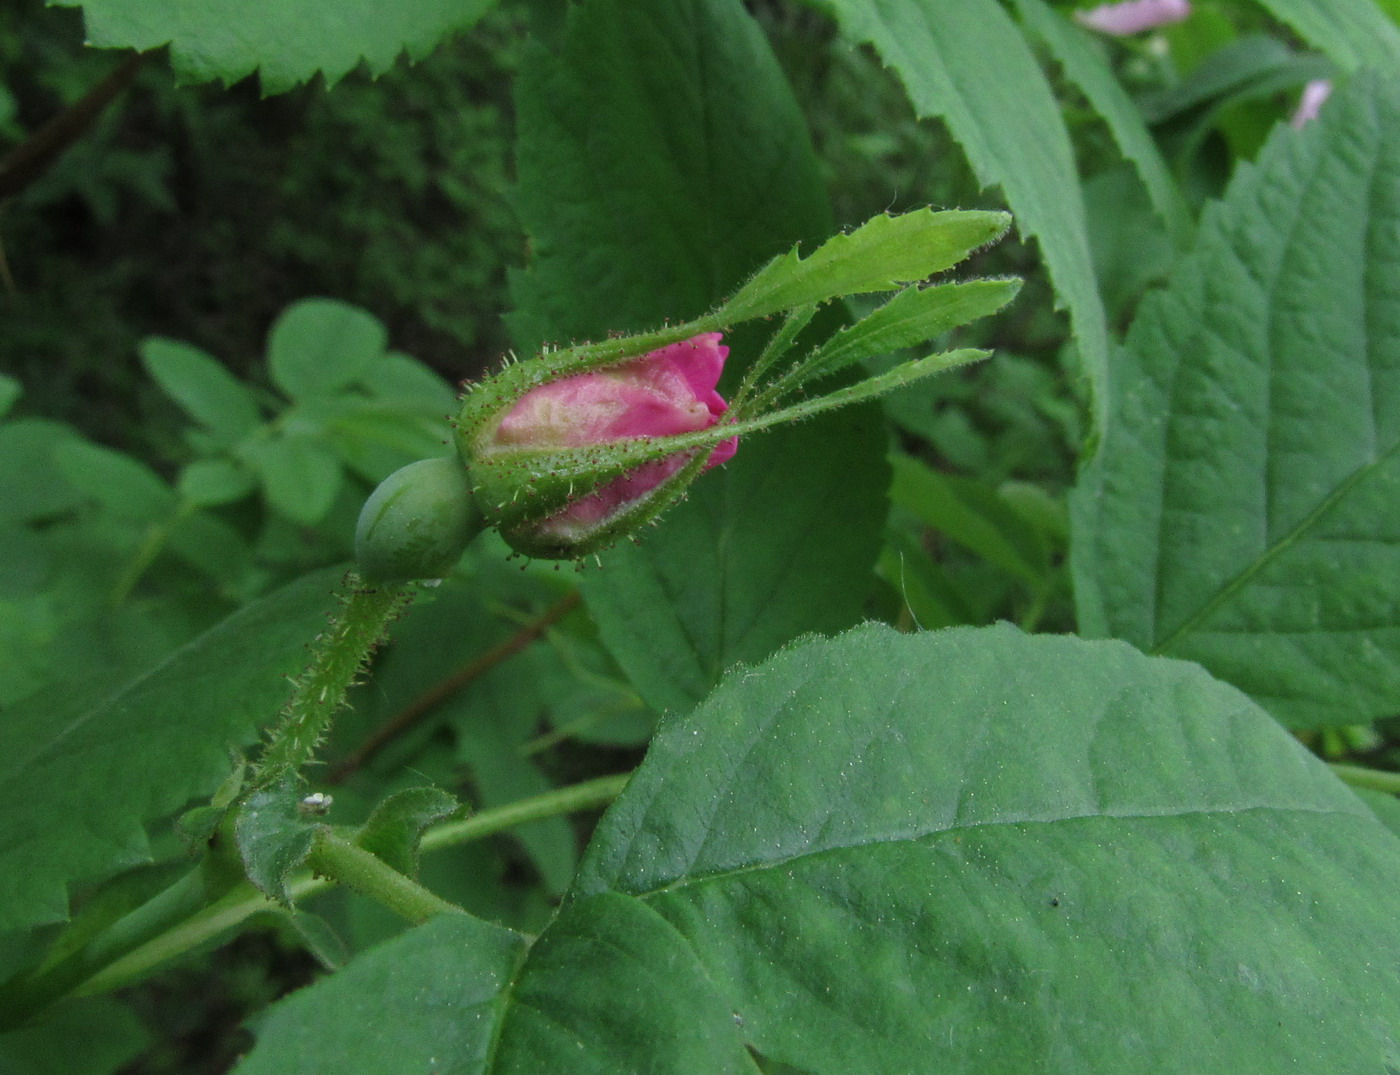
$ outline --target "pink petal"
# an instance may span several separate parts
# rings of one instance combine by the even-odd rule
[[[1076,11],[1074,19],[1086,27],[1115,36],[1127,36],[1160,26],[1181,21],[1191,14],[1190,0],[1124,0],[1124,2],[1105,4],[1087,11]]]
[[[1332,90],[1332,82],[1326,79],[1310,80],[1305,86],[1298,106],[1290,121],[1294,129],[1300,129],[1308,122],[1316,118]]]

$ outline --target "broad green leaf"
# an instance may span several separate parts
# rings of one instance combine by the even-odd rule
[[[115,1075],[126,1068],[149,1044],[150,1035],[141,1022],[126,1006],[107,997],[93,997],[61,1005],[30,1025],[0,1035],[0,1075]]]
[[[1191,225],[1185,202],[1143,119],[1141,111],[1124,88],[1084,30],[1074,25],[1040,0],[1016,0],[1016,6],[1024,22],[1047,46],[1066,74],[1083,92],[1110,130],[1124,157],[1134,165],[1149,195],[1153,207],[1177,245],[1182,245],[1189,234]]]
[[[184,500],[199,506],[214,506],[238,500],[250,494],[257,486],[257,477],[249,470],[229,459],[197,459],[183,469],[177,482],[177,491]]]
[[[559,42],[534,45],[523,62],[517,87],[518,135],[516,207],[531,239],[531,264],[510,280],[517,311],[509,320],[522,352],[536,351],[543,342],[604,338],[611,333],[644,329],[701,315],[775,254],[830,234],[831,220],[819,168],[798,105],[762,33],[736,0],[663,0],[642,9],[626,0],[592,0],[571,7]]]
[[[173,399],[192,417],[212,432],[222,444],[234,444],[261,424],[261,414],[253,393],[212,356],[188,344],[161,338],[151,338],[143,342],[141,349],[143,364],[165,393]]]
[[[855,410],[742,444],[736,457],[719,470],[701,477],[683,502],[637,545],[625,544],[603,556],[601,570],[586,570],[581,585],[606,645],[650,706],[658,710],[688,710],[711,690],[725,670],[737,662],[759,660],[804,632],[839,630],[859,620],[879,542],[888,472],[882,462],[832,452],[832,442],[858,443],[871,426],[867,415]]]
[[[275,384],[293,400],[328,396],[361,379],[383,354],[388,334],[380,322],[362,309],[330,299],[305,299],[291,306],[278,318],[269,335],[267,358],[270,376]]]
[[[672,722],[596,836],[577,883],[578,896],[609,890],[633,894],[678,929],[760,1053],[804,1070],[1109,1072],[1326,1070],[1360,1072],[1394,1058],[1400,987],[1372,958],[1375,935],[1392,936],[1398,845],[1330,775],[1243,697],[1188,665],[1147,659],[1120,645],[1021,635],[1008,628],[903,637],[872,627],[834,641],[811,643],[733,678],[688,720]]]
[[[1080,185],[1059,105],[1021,34],[997,0],[822,0],[822,6],[833,12],[847,38],[870,43],[900,78],[919,116],[941,117],[964,149],[982,184],[1002,186],[1021,234],[1039,239],[1043,256],[1061,302],[1068,308],[1076,341],[1095,399],[1095,428],[1101,423],[1108,375],[1106,329],[1089,250]]]
[[[518,91],[520,187],[515,198],[532,241],[533,264],[511,283],[521,311],[513,324],[523,345],[644,328],[702,314],[773,256],[832,231],[821,176],[800,111],[763,35],[738,0],[665,0],[643,6],[618,0],[594,0],[572,7],[558,43],[524,63]],[[604,569],[584,575],[586,596],[608,648],[653,708],[689,706],[706,693],[729,663],[758,659],[803,631],[838,629],[858,620],[881,538],[884,434],[870,411],[854,409],[844,414],[744,440],[734,461],[699,478],[687,501],[671,511],[636,547],[625,545],[604,556]],[[731,333],[728,378],[737,378],[763,347],[753,333]]]
[[[267,500],[275,510],[295,522],[305,525],[313,525],[323,519],[332,506],[341,487],[343,475],[337,457],[320,439],[300,434],[288,434],[257,443],[248,453],[251,462],[260,474]]]
[[[141,520],[158,519],[173,512],[177,502],[175,494],[155,472],[132,456],[98,445],[74,440],[54,448],[53,457],[59,471],[72,487],[119,516]]]
[[[1011,221],[1005,213],[953,210],[940,212],[924,209],[897,216],[878,215],[853,231],[830,238],[804,259],[794,249],[768,263],[721,307],[720,315],[734,321],[747,320],[854,294],[892,290],[905,284],[921,281],[962,261],[969,253],[1003,235]]]
[[[1196,252],[1174,273],[1167,291],[1146,301],[1120,353],[1108,435],[1073,496],[1073,570],[1082,630],[1123,638],[1145,650],[1194,660],[1241,687],[1292,727],[1365,722],[1400,710],[1400,512],[1400,301],[1392,270],[1400,255],[1400,84],[1364,77],[1334,96],[1322,118],[1301,132],[1280,127],[1254,167],[1242,167],[1223,201],[1206,214]]]
[[[728,678],[694,714],[667,722],[628,788],[600,824],[568,901],[536,941],[456,915],[415,930],[275,1008],[240,1075],[343,1066],[376,1075],[427,1063],[444,1072],[753,1072],[751,1053],[813,1075],[910,1071],[1144,1075],[1175,1071],[1367,1073],[1400,1063],[1400,988],[1381,952],[1393,937],[1400,844],[1325,767],[1247,698],[1190,663],[1148,658],[1122,643],[1024,635],[1008,626],[904,635],[872,625],[832,640],[810,640]]]
[[[55,0],[59,4],[84,8],[87,43],[98,47],[151,49],[170,44],[175,73],[189,83],[219,80],[228,85],[257,70],[265,93],[282,92],[321,73],[332,84],[364,61],[373,75],[384,74],[403,52],[417,60],[428,54],[444,36],[470,28],[493,4],[492,0],[409,0],[391,5],[368,0],[351,0],[331,5],[312,0]]]
[[[1305,40],[1326,54],[1348,72],[1367,65],[1392,72],[1400,59],[1400,29],[1382,13],[1373,0],[1328,0],[1325,4],[1310,0],[1257,0],[1260,4],[1290,26]]]
[[[294,1075],[322,1071],[339,1071],[356,1075],[405,1075],[408,1071],[455,1075],[487,1070],[504,996],[527,943],[524,936],[466,915],[442,915],[360,956],[328,979],[275,1005],[260,1026],[258,1047],[236,1068],[236,1075]]]
[[[23,392],[23,386],[17,379],[4,375],[0,375],[0,417],[4,417]]]
[[[10,708],[0,724],[0,932],[65,917],[67,885],[146,860],[149,855],[144,825],[183,806],[191,797],[212,792],[228,771],[228,747],[252,741],[258,728],[274,716],[289,690],[285,679],[305,661],[304,644],[323,628],[333,588],[342,568],[315,573],[241,610],[126,685],[91,699],[53,691]]]
[[[456,409],[456,394],[451,386],[433,370],[410,356],[396,352],[389,352],[379,361],[374,363],[361,378],[361,383],[375,395],[384,399],[420,405],[428,415],[446,417]]]
[[[0,522],[21,522],[46,518],[64,513],[82,502],[82,494],[62,477],[54,458],[55,449],[62,445],[80,443],[80,438],[70,426],[44,419],[29,418],[0,422]]]

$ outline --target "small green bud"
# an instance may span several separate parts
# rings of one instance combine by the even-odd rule
[[[486,527],[473,501],[464,466],[456,456],[424,460],[405,466],[384,480],[368,499],[360,515],[355,533],[355,550],[360,576],[370,583],[396,583],[447,576],[471,540]]]

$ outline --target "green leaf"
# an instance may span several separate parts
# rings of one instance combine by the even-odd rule
[[[907,455],[893,457],[894,479],[890,492],[891,502],[912,512],[919,520],[1020,580],[1035,586],[1041,583],[1049,569],[1049,552],[1041,535],[999,497],[996,491],[975,479],[939,473]]]
[[[175,510],[177,499],[174,493],[156,473],[136,459],[123,453],[91,443],[75,440],[58,445],[53,452],[53,459],[63,477],[73,488],[122,517],[141,520],[152,520],[166,517]]]
[[[1168,291],[1145,302],[1120,354],[1108,436],[1073,496],[1073,570],[1081,627],[1089,634],[1121,637],[1146,650],[1195,660],[1251,694],[1291,727],[1360,723],[1400,710],[1400,634],[1394,616],[1400,590],[1400,383],[1393,373],[1400,340],[1400,297],[1391,285],[1400,223],[1400,84],[1363,77],[1335,95],[1321,121],[1300,132],[1280,127],[1254,167],[1242,167],[1223,201],[1205,215],[1196,252],[1173,274]]]
[[[149,852],[143,825],[186,804],[194,796],[211,793],[228,773],[228,746],[252,741],[258,728],[273,717],[289,691],[285,677],[305,662],[304,644],[324,626],[331,591],[343,568],[315,573],[239,611],[128,684],[92,699],[52,692],[8,709],[0,726],[0,932],[64,918],[66,885],[147,860]]]
[[[1242,697],[1188,665],[1146,659],[1123,646],[1021,635],[1008,628],[903,637],[875,628],[795,648],[761,668],[736,675],[688,720],[672,722],[599,831],[579,876],[577,894],[619,889],[639,898],[678,929],[762,1053],[807,1070],[1076,1071],[1359,1071],[1397,1052],[1387,1030],[1400,1012],[1400,989],[1372,968],[1373,930],[1389,931],[1399,847],[1327,771]],[[1308,1011],[1326,1011],[1326,1029]]]
[[[1310,0],[1260,0],[1277,18],[1293,27],[1300,37],[1325,53],[1345,70],[1352,71],[1365,65],[1392,71],[1400,60],[1400,29],[1370,0],[1330,0],[1326,5]]]
[[[442,915],[352,960],[343,970],[273,1006],[259,1028],[259,1044],[236,1070],[236,1075],[275,1075],[319,1071],[342,1071],[359,1075],[402,1075],[406,1072],[434,1072],[438,1075],[462,1075],[487,1069],[504,995],[528,941],[522,935],[465,915]]]
[[[307,299],[294,304],[281,315],[271,329],[268,344],[268,365],[271,379],[290,399],[299,400],[328,396],[358,381],[383,356],[388,334],[379,321],[362,309],[329,299]]]
[[[80,439],[70,426],[44,419],[19,419],[0,423],[0,522],[21,522],[59,515],[82,503],[83,495],[63,478],[54,459],[55,450],[61,445],[80,443]]]
[[[267,500],[275,510],[295,522],[305,525],[313,525],[323,519],[332,506],[344,480],[340,464],[334,453],[318,438],[306,435],[290,433],[257,443],[248,453],[251,462],[260,474]]]
[[[192,462],[183,469],[177,482],[177,491],[184,500],[201,507],[214,506],[239,500],[253,492],[257,485],[256,476],[246,468],[229,459],[200,459]]]
[[[254,790],[239,807],[234,827],[238,851],[248,878],[263,893],[288,908],[292,907],[292,896],[288,882],[291,874],[305,865],[321,820],[305,815],[300,808],[301,792],[298,780],[290,775],[274,785]]]
[[[1181,246],[1190,234],[1191,223],[1184,199],[1142,117],[1142,112],[1121,84],[1088,34],[1052,9],[1041,0],[1016,0],[1016,6],[1024,23],[1043,41],[1069,78],[1081,89],[1090,103],[1107,125],[1125,158],[1133,164],[1149,195],[1153,207],[1177,245]]]
[[[853,294],[892,290],[905,284],[921,281],[965,259],[969,253],[1003,235],[1011,222],[1005,213],[970,211],[934,212],[925,208],[898,216],[878,215],[853,231],[829,239],[804,259],[794,249],[768,263],[720,308],[718,316],[734,321],[748,320]]]
[[[416,0],[388,5],[370,0],[348,0],[329,6],[316,0],[56,0],[59,4],[84,8],[87,43],[96,47],[150,49],[170,44],[176,76],[189,83],[220,80],[229,85],[258,69],[264,93],[280,93],[321,73],[332,84],[364,61],[373,75],[385,73],[402,53],[421,60],[448,34],[469,29],[493,4],[492,0]]]
[[[361,383],[374,395],[388,401],[410,403],[422,408],[426,415],[445,418],[456,409],[455,403],[456,395],[451,385],[430,368],[410,356],[396,352],[389,352],[379,361],[375,362],[361,378]]]
[[[458,812],[460,805],[453,795],[437,787],[420,787],[403,790],[390,796],[377,806],[355,838],[355,843],[379,857],[395,870],[411,878],[416,878],[418,870],[419,842],[423,832],[429,825],[452,816]]]
[[[1008,626],[905,635],[872,625],[833,640],[810,640],[730,677],[693,715],[667,722],[628,788],[599,825],[568,902],[534,943],[464,916],[443,917],[375,951],[275,1008],[240,1075],[344,1067],[372,1075],[422,1067],[464,1072],[753,1071],[750,1052],[805,1072],[1083,1073],[1377,1071],[1399,1062],[1400,989],[1375,946],[1392,935],[1400,844],[1326,768],[1248,699],[1191,664],[1146,657],[1122,643],[1024,635]]]
[[[532,240],[533,262],[512,284],[521,312],[512,324],[525,344],[648,327],[705,312],[774,255],[832,230],[820,172],[797,104],[762,33],[737,0],[661,0],[644,6],[619,0],[595,0],[571,7],[563,34],[551,50],[537,49],[523,68],[519,86],[519,208]],[[745,440],[735,460],[699,479],[688,496],[637,546],[625,545],[604,555],[604,570],[584,575],[585,594],[608,648],[652,708],[689,707],[709,690],[725,667],[739,659],[756,660],[803,631],[839,629],[859,620],[880,543],[885,478],[883,429],[872,411],[852,411]],[[763,349],[758,334],[729,334],[731,379]]]
[[[963,147],[982,184],[1002,186],[1021,233],[1037,238],[1060,300],[1068,308],[1081,359],[1095,397],[1095,427],[1102,421],[1104,391],[1108,382],[1107,337],[1088,244],[1082,198],[1071,148],[1057,101],[1015,24],[996,0],[823,0],[823,6],[833,12],[846,37],[872,44],[885,62],[899,75],[919,116],[940,116]]]
[[[91,997],[61,1005],[26,1027],[0,1035],[0,1072],[4,1075],[112,1075],[126,1068],[150,1043],[150,1035],[135,1015],[124,1005],[105,997]]]
[[[687,711],[711,690],[725,670],[739,661],[757,661],[806,631],[837,631],[860,620],[883,525],[888,470],[880,459],[859,454],[844,458],[832,445],[859,443],[872,426],[866,413],[851,410],[819,423],[804,423],[740,446],[737,456],[718,471],[702,476],[689,494],[640,545],[625,544],[604,555],[602,569],[585,571],[581,586],[605,644],[651,708]]]
[[[253,393],[212,356],[188,344],[161,338],[150,338],[141,343],[141,355],[143,364],[165,393],[173,399],[192,417],[213,433],[220,444],[232,445],[261,424],[261,415]]]
[[[516,94],[519,137],[515,205],[532,241],[530,267],[510,280],[518,311],[509,321],[522,351],[535,351],[545,340],[596,339],[701,315],[775,253],[829,234],[832,225],[820,171],[800,110],[763,34],[736,0],[664,0],[641,8],[628,0],[594,0],[571,6],[559,41],[534,45],[522,63]]]

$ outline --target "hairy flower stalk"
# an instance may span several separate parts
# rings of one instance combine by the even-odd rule
[[[468,388],[457,423],[455,457],[415,463],[387,479],[366,504],[355,536],[361,575],[374,584],[444,576],[476,532],[494,526],[516,551],[539,558],[570,559],[590,554],[636,532],[680,499],[696,477],[734,456],[740,437],[850,403],[869,399],[933,373],[986,356],[978,350],[933,354],[833,389],[832,374],[851,376],[865,358],[924,345],[950,329],[995,311],[1015,296],[1018,280],[920,284],[1006,231],[1010,219],[1003,213],[923,210],[897,217],[882,216],[827,242],[804,259],[794,251],[771,261],[721,307],[693,321],[644,334],[545,352]],[[846,295],[892,292],[885,305],[795,358],[797,340],[820,306]],[[763,352],[748,362],[733,397],[727,403],[717,388],[731,355],[722,333],[737,322],[785,315]]]

